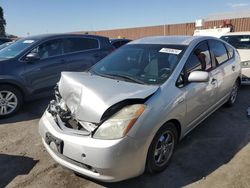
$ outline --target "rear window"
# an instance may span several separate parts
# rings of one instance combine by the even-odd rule
[[[222,36],[221,39],[227,42],[233,46],[237,49],[250,49],[250,35],[234,35],[230,36]]]
[[[97,39],[85,38],[67,38],[69,39],[65,39],[63,43],[64,53],[69,53],[82,51],[87,50],[95,49],[99,48],[99,43]]]

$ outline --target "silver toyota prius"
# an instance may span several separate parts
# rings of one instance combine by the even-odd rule
[[[183,137],[217,109],[224,104],[231,106],[235,103],[241,79],[239,54],[232,46],[221,40],[211,37],[173,36],[145,37],[129,43],[111,54],[92,67],[88,72],[63,72],[60,80],[55,90],[55,100],[51,101],[39,124],[39,130],[44,146],[53,159],[63,166],[72,170],[77,173],[102,181],[109,182],[119,181],[137,176],[145,172],[154,173],[162,171],[166,168],[177,144]]]

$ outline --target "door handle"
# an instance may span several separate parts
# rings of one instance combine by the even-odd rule
[[[235,66],[233,64],[232,69],[232,71],[235,71]]]
[[[178,99],[177,102],[179,104],[183,102],[184,102],[184,98],[182,97]]]
[[[217,79],[213,78],[212,77],[211,84],[214,85],[215,85],[217,81]]]

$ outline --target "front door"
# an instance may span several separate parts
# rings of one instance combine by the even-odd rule
[[[53,39],[55,40],[50,40],[43,43],[39,45],[32,50],[31,49],[31,53],[37,53],[40,59],[37,60],[33,62],[26,62],[25,73],[24,73],[26,80],[26,81],[31,89],[32,89],[34,93],[49,92],[50,92],[57,82],[59,81],[60,77],[62,71],[67,70],[67,66],[65,63],[65,61],[62,56],[62,40],[60,39]]]
[[[209,81],[205,83],[187,83],[185,87],[186,93],[186,98],[185,96],[187,109],[186,124],[189,125],[185,128],[189,129],[196,125],[201,120],[210,112],[211,108],[216,101],[216,94],[218,85],[216,77],[217,75],[216,69],[214,69],[212,63],[210,54],[207,42],[205,41],[197,45],[189,57],[186,63],[185,68],[185,74],[187,78],[191,72],[199,70],[201,71],[205,71],[209,72]]]

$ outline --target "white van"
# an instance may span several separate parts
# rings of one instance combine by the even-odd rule
[[[233,46],[237,49],[240,55],[241,60],[242,74],[242,84],[250,84],[250,31],[248,32],[233,32],[225,34],[220,38]]]

